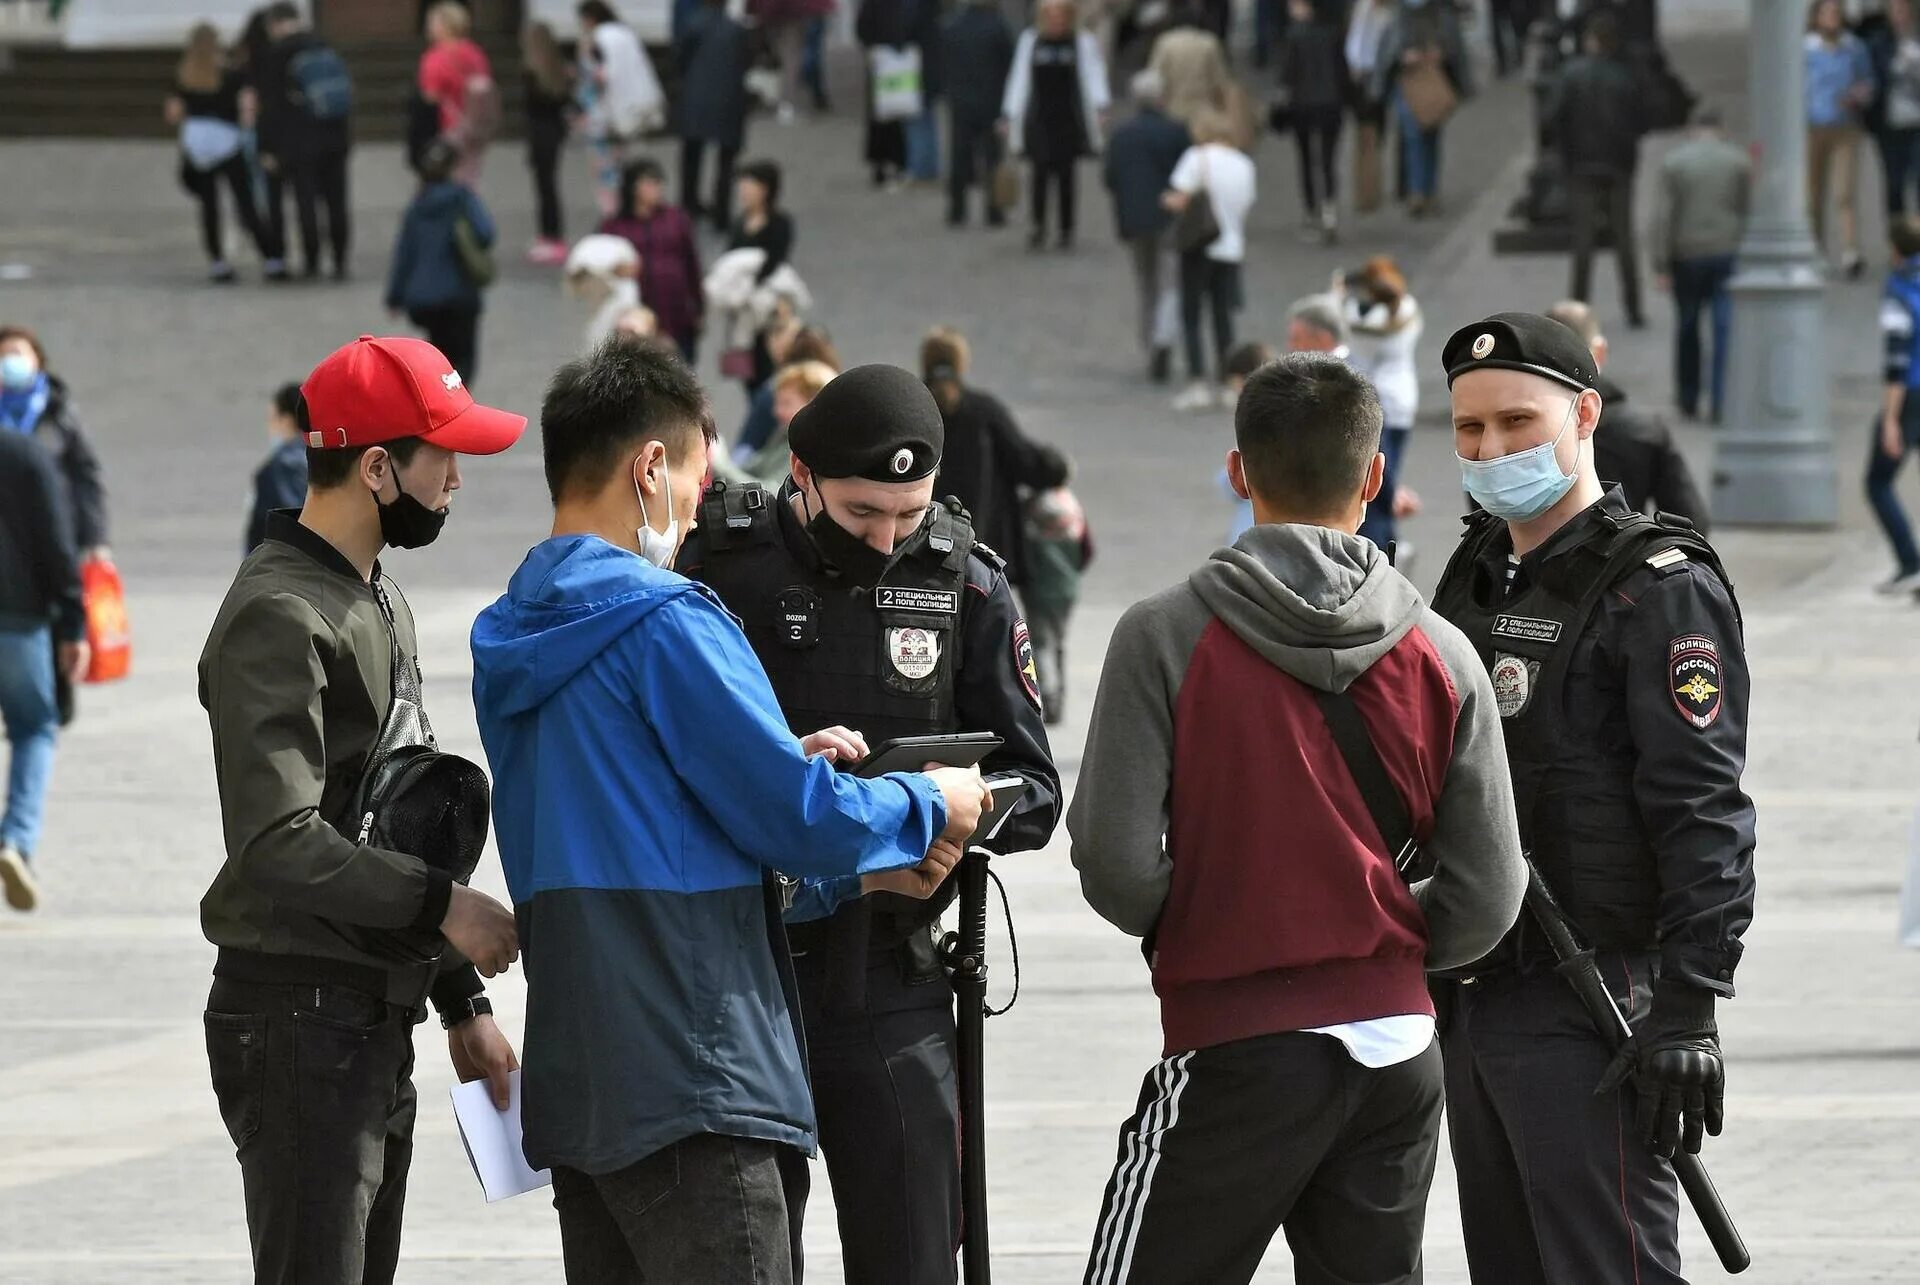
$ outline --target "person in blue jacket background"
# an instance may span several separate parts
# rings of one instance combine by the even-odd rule
[[[668,569],[698,504],[712,419],[702,390],[677,357],[613,339],[556,374],[542,406],[543,450],[556,511],[553,537],[536,546],[473,630],[475,710],[494,777],[497,843],[515,907],[528,982],[523,1121],[527,1162],[552,1169],[568,1279],[787,1281],[792,1278],[816,1130],[782,920],[783,902],[819,915],[866,891],[930,895],[956,862],[988,799],[978,769],[944,769],[865,780],[836,772],[834,762],[865,756],[859,734],[835,727],[796,741],[747,638],[710,592]]]

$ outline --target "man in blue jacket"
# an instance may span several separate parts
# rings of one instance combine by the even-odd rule
[[[516,910],[529,987],[525,1059],[525,1152],[530,1165],[552,1168],[569,1280],[788,1282],[794,1277],[815,1125],[781,915],[783,897],[822,914],[867,890],[929,896],[956,861],[988,798],[976,768],[862,780],[835,772],[833,759],[865,755],[858,734],[834,727],[797,742],[745,635],[710,592],[667,568],[697,511],[711,419],[701,388],[676,357],[613,340],[557,373],[541,409],[546,472],[556,511],[553,537],[532,549],[504,596],[474,624],[475,700],[482,738],[497,779],[494,802],[499,849]]]
[[[1129,246],[1139,300],[1140,335],[1154,382],[1163,383],[1168,379],[1173,345],[1179,334],[1178,257],[1170,238],[1172,215],[1161,203],[1177,163],[1190,144],[1188,129],[1164,112],[1165,84],[1159,73],[1149,70],[1136,75],[1130,88],[1138,111],[1115,129],[1106,147],[1105,182],[1113,198],[1118,236]]]

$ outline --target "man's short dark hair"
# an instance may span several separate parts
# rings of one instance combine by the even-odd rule
[[[290,420],[299,421],[304,400],[299,383],[290,382],[280,386],[271,396],[271,404],[278,414]]]
[[[1248,341],[1237,346],[1227,354],[1222,364],[1221,373],[1224,378],[1246,379],[1262,366],[1274,359],[1276,354],[1272,346],[1260,341]]]
[[[549,490],[555,505],[570,494],[597,494],[612,471],[623,466],[634,446],[650,440],[661,440],[671,456],[683,454],[697,443],[712,440],[713,428],[707,398],[695,376],[677,353],[612,337],[604,341],[588,355],[561,366],[548,386],[541,408],[542,447]]]
[[[1328,354],[1305,352],[1284,354],[1254,372],[1239,395],[1235,412],[1236,438],[1251,489],[1270,502],[1299,515],[1326,515],[1351,501],[1360,490],[1379,444],[1384,414],[1373,386],[1344,361]]]
[[[318,448],[308,445],[306,452],[309,487],[315,490],[330,490],[346,485],[356,475],[360,460],[372,446],[368,445],[339,448]],[[400,468],[409,465],[423,443],[418,437],[407,437],[380,444]],[[303,441],[312,427],[308,406],[297,385],[287,385],[294,393],[295,403],[290,412]],[[287,388],[276,394],[276,405]]]
[[[1903,214],[1890,221],[1889,235],[1892,246],[1898,256],[1905,259],[1920,255],[1920,216]]]

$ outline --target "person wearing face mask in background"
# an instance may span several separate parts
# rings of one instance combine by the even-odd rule
[[[552,536],[531,550],[504,594],[473,625],[474,691],[480,734],[495,775],[499,850],[529,952],[524,1141],[528,1163],[551,1170],[569,1281],[710,1280],[772,1285],[794,1280],[815,1128],[780,911],[820,915],[876,889],[923,899],[940,886],[989,799],[976,768],[858,778],[833,769],[867,754],[861,733],[839,726],[792,734],[746,637],[712,592],[670,569],[697,510],[712,430],[709,404],[693,375],[673,353],[613,340],[555,374],[540,411],[546,474],[555,509]]]
[[[379,562],[386,548],[420,549],[441,534],[462,476],[456,456],[503,452],[524,431],[525,418],[476,404],[443,354],[420,339],[363,337],[327,357],[304,382],[294,416],[308,451],[309,486],[303,508],[269,515],[266,540],[242,564],[212,625],[199,665],[199,697],[208,714],[227,857],[200,904],[203,933],[219,949],[204,1023],[213,1087],[241,1167],[256,1282],[308,1280],[392,1282],[398,1254],[415,1115],[413,1028],[430,999],[449,1035],[449,1053],[461,1081],[487,1079],[503,1108],[515,1054],[495,1023],[479,977],[501,973],[518,955],[514,918],[503,905],[455,880],[443,864],[369,841],[373,796],[361,799],[377,745],[434,745],[423,702],[413,613]],[[471,790],[449,802],[473,805]]]
[[[1455,332],[1443,349],[1464,488],[1481,507],[1434,593],[1433,608],[1465,633],[1490,672],[1513,776],[1522,845],[1597,961],[1635,1036],[1612,1058],[1529,916],[1488,956],[1435,989],[1442,1020],[1447,1112],[1472,1279],[1518,1285],[1575,1280],[1681,1282],[1673,1156],[1721,1130],[1724,1071],[1714,1014],[1716,1000],[1730,997],[1754,898],[1755,807],[1742,790],[1750,682],[1740,614],[1717,554],[1694,529],[1637,512],[1596,478],[1592,436],[1603,412],[1596,359],[1571,329],[1538,314],[1500,313]]]
[[[912,372],[871,364],[839,374],[790,424],[791,480],[779,493],[715,482],[702,503],[699,529],[679,561],[740,619],[793,729],[840,723],[859,728],[872,745],[906,735],[991,731],[1004,744],[981,762],[987,774],[1017,774],[1028,786],[995,840],[996,852],[1043,847],[1058,820],[1060,789],[1044,726],[1033,643],[998,556],[974,539],[971,521],[957,501],[933,498],[947,433],[936,397]],[[787,916],[823,1149],[833,1189],[848,1285],[945,1285],[954,1281],[960,1232],[960,1168],[953,995],[935,948],[935,920],[956,891],[950,882],[928,902],[868,896],[838,909],[796,906]]]

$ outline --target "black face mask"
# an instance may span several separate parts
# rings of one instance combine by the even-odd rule
[[[893,560],[893,555],[883,554],[839,525],[827,512],[822,498],[818,512],[812,513],[806,526],[807,532],[823,559],[855,585],[870,587],[877,585]]]
[[[382,539],[387,546],[403,549],[416,549],[433,543],[439,536],[450,514],[450,509],[435,510],[429,508],[402,488],[396,500],[390,503],[381,502],[376,495]]]

